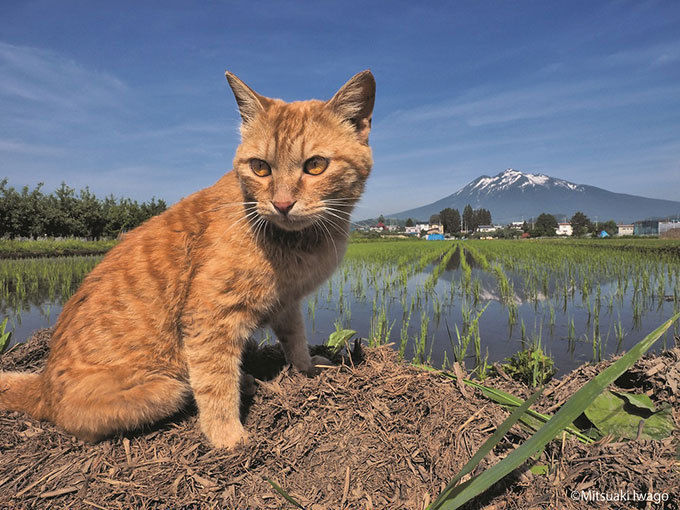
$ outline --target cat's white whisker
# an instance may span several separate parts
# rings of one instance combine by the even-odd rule
[[[263,234],[263,240],[266,236],[266,228],[268,227],[269,223],[264,217],[260,217],[260,218],[256,224],[255,229],[255,238],[256,244],[259,244],[259,238],[261,231]]]
[[[335,243],[332,235],[326,226],[324,225],[323,220],[324,220],[323,216],[319,217],[320,220],[319,225],[323,228],[332,244],[335,252],[336,263],[336,267],[339,263],[339,256],[336,244]]]
[[[362,226],[357,223],[353,222],[349,219],[349,217],[345,218],[340,216],[334,212],[332,211],[336,211],[336,209],[328,208],[326,208],[324,212],[330,215],[335,217],[344,222],[346,222],[357,227],[361,227]]]
[[[339,232],[345,239],[349,239],[349,233],[345,230],[343,230],[341,226],[337,225],[335,221],[334,221],[329,218],[325,218],[325,220]]]
[[[259,204],[256,202],[229,202],[227,203],[221,203],[212,208],[204,210],[198,213],[201,214],[208,212],[215,212],[221,209],[231,206],[237,206],[242,205],[246,206]],[[246,211],[249,207],[245,207]],[[239,211],[234,211],[237,212]]]
[[[257,210],[253,210],[245,215],[238,219],[233,223],[223,232],[222,237],[223,237],[236,226],[244,226],[248,224],[251,220],[259,215],[259,213]]]

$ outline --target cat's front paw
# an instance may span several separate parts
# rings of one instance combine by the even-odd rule
[[[213,446],[217,448],[232,449],[241,443],[246,443],[248,438],[248,434],[240,422],[234,424],[221,421],[216,421],[205,423],[201,421],[201,428],[204,434]]]

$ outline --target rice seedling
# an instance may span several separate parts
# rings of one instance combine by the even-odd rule
[[[591,345],[576,346],[577,339],[586,338],[594,347],[594,359],[605,356],[615,345],[608,346],[603,331],[612,331],[618,350],[626,348],[633,332],[639,330],[657,317],[667,317],[680,307],[680,243],[652,240],[607,242],[574,240],[522,242],[504,241],[427,242],[420,240],[350,243],[343,263],[324,288],[308,298],[305,318],[311,342],[322,341],[328,333],[328,326],[337,320],[348,329],[353,325],[375,344],[389,343],[392,327],[400,320],[398,348],[405,358],[418,349],[407,349],[411,319],[424,315],[428,317],[427,349],[421,352],[439,367],[447,350],[456,346],[458,353],[447,354],[448,359],[464,358],[470,352],[461,352],[465,339],[475,343],[470,331],[474,319],[486,302],[496,300],[502,305],[486,309],[482,340],[474,357],[479,366],[487,349],[494,362],[495,345],[506,337],[521,336],[523,349],[530,345],[530,336],[524,323],[533,320],[546,322],[542,344],[547,350],[553,341],[566,336],[570,343],[569,349],[556,354],[556,363],[562,367],[562,357],[570,363],[575,348],[590,350]],[[38,313],[42,324],[51,324],[64,303],[99,259],[95,257],[71,257],[59,259],[11,260],[0,261],[0,314],[9,316],[8,328],[23,321],[36,323],[31,314]],[[495,325],[493,334],[486,334],[486,323]],[[501,320],[506,334],[497,330]],[[412,331],[412,335],[418,343],[421,337]]]
[[[544,352],[540,333],[534,337],[531,344],[525,349],[519,351],[508,359],[506,363],[502,364],[503,369],[507,374],[516,379],[523,382],[533,388],[548,382],[556,372],[553,360],[549,355]]]
[[[412,308],[409,308],[408,314],[406,318],[402,322],[400,333],[399,355],[399,359],[404,359],[405,352],[409,339],[409,326],[412,312]]]
[[[426,361],[424,356],[426,348],[428,335],[429,317],[424,311],[421,316],[420,329],[420,333],[416,341],[416,347],[414,359],[416,362],[423,363]]]
[[[374,309],[374,314],[371,322],[370,339],[369,344],[372,346],[378,346],[383,345],[389,342],[391,332],[396,320],[390,323],[385,303],[383,302],[380,306],[379,310]]]
[[[11,331],[6,331],[6,327],[8,322],[8,318],[5,318],[0,324],[0,354],[6,349],[9,344],[9,341],[11,337]]]

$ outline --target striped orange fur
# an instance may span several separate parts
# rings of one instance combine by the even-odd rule
[[[226,73],[242,117],[242,140],[234,158],[233,169],[212,186],[192,194],[128,234],[87,277],[64,308],[56,324],[46,368],[41,374],[0,372],[0,409],[18,410],[52,422],[80,438],[93,441],[160,420],[180,410],[192,397],[198,406],[201,429],[215,447],[230,448],[247,437],[239,418],[240,357],[244,343],[256,328],[271,324],[292,366],[305,373],[314,373],[316,361],[309,356],[300,306],[301,299],[330,276],[344,254],[349,228],[349,217],[362,192],[373,162],[368,140],[376,85],[371,72],[365,71],[354,76],[328,101],[285,102],[260,96],[230,72]]]

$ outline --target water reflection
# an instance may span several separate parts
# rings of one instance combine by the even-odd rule
[[[330,281],[307,300],[305,318],[310,343],[322,343],[336,327],[349,327],[358,331],[361,337],[382,337],[382,342],[392,342],[409,358],[419,354],[436,366],[451,360],[460,337],[468,331],[471,321],[484,309],[479,321],[482,355],[488,352],[489,362],[502,361],[529,343],[539,341],[554,358],[559,372],[565,372],[584,362],[629,348],[669,317],[680,306],[675,298],[680,279],[678,265],[649,260],[645,265],[649,273],[614,277],[602,268],[585,275],[573,271],[533,272],[511,265],[507,267],[496,261],[481,263],[467,249],[457,249],[423,264],[417,252],[409,264],[349,256]],[[26,261],[0,261],[0,318],[8,317],[14,343],[23,341],[37,328],[53,325],[65,302],[100,258],[95,256]],[[270,331],[257,336],[264,341],[273,339]],[[474,363],[471,347],[467,359],[469,367]],[[664,342],[672,342],[672,337],[667,335]]]

